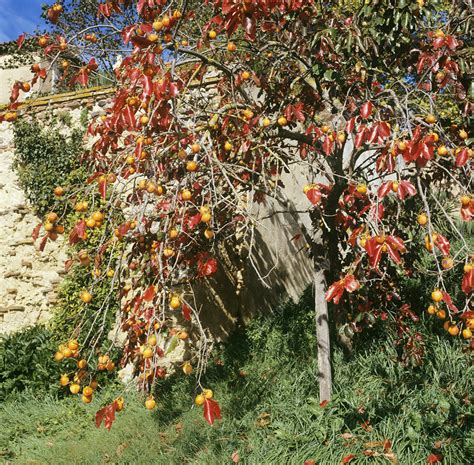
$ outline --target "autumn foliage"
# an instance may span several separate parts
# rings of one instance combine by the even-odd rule
[[[197,282],[219,274],[219,245],[226,241],[246,241],[255,225],[250,206],[282,194],[282,174],[298,167],[307,175],[300,182],[314,230],[322,234],[303,233],[327,289],[325,297],[342,329],[352,336],[379,320],[396,325],[408,359],[421,362],[419,335],[413,325],[425,310],[440,317],[449,333],[470,340],[474,323],[471,298],[474,281],[472,238],[466,236],[467,225],[474,217],[471,171],[473,152],[467,128],[472,117],[472,95],[468,95],[466,39],[470,21],[463,1],[457,0],[448,8],[435,2],[362,2],[358,9],[344,2],[321,2],[294,0],[218,0],[212,1],[114,0],[99,4],[97,28],[71,36],[40,36],[38,46],[43,54],[59,64],[65,51],[83,57],[83,65],[62,65],[64,82],[86,86],[92,74],[102,72],[95,59],[87,54],[88,43],[100,43],[100,34],[120,35],[127,53],[115,70],[117,89],[111,106],[88,126],[90,147],[81,160],[91,173],[86,184],[58,191],[58,216],[53,230],[35,229],[42,248],[57,234],[62,215],[74,208],[79,216],[68,232],[70,244],[78,250],[87,249],[90,232],[101,227],[102,247],[88,251],[100,280],[111,279],[111,290],[121,297],[120,325],[126,337],[121,366],[132,364],[142,390],[151,391],[155,378],[167,375],[160,361],[179,334],[173,326],[177,320],[193,322],[191,366],[196,366],[197,381],[205,368],[207,332],[199,323],[199,305],[192,292]],[[16,120],[19,94],[47,74],[45,68],[34,64],[32,83],[15,83],[9,108],[1,117],[7,121]],[[92,380],[100,364],[89,344],[91,336],[78,330],[76,337],[92,367],[81,375]],[[139,20],[118,31],[113,20],[129,7],[135,7]],[[218,403],[205,396],[204,416],[210,424],[221,415]],[[110,277],[105,275],[103,257],[107,251],[121,249]],[[116,410],[115,403],[98,413],[97,421],[110,425]],[[419,298],[411,300],[404,290],[408,279],[419,281]],[[76,207],[87,196],[93,196],[95,211]],[[52,9],[50,21],[61,25],[60,8]],[[78,258],[73,256],[68,266],[80,266]],[[95,298],[92,286],[83,302]]]

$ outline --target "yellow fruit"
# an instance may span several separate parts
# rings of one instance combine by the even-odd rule
[[[461,199],[460,199],[462,206],[467,207],[465,206],[469,206],[470,202],[470,196],[465,194],[466,195],[461,196]]]
[[[462,332],[462,335],[464,339],[468,339],[472,338],[472,332],[469,328],[465,328]]]
[[[236,47],[235,43],[231,42],[230,41],[227,45],[227,49],[229,52],[233,52],[235,51],[237,47]]]
[[[228,142],[225,142],[224,146],[224,150],[227,151],[231,151],[233,147],[231,143],[227,141]]]
[[[447,318],[446,317],[446,311],[442,309],[441,309],[439,310],[438,310],[436,314],[438,318],[443,319]]]
[[[58,197],[63,196],[65,192],[64,188],[57,186],[54,190],[54,195]]]
[[[187,362],[183,365],[182,369],[184,374],[189,375],[191,374],[193,370],[192,365],[188,362]]]
[[[104,214],[102,212],[98,211],[97,211],[92,214],[92,218],[97,222],[99,222],[103,221],[104,217]]]
[[[441,145],[443,146],[438,147],[437,152],[439,156],[444,156],[448,154],[448,150],[445,145]]]
[[[147,340],[147,344],[152,347],[157,345],[157,339],[155,335],[150,335]]]
[[[81,369],[85,369],[87,366],[87,361],[84,359],[82,359],[77,362],[77,365],[80,370]]]
[[[428,222],[428,218],[426,214],[424,213],[422,213],[418,215],[417,220],[418,224],[422,226],[426,225]]]
[[[72,383],[69,388],[71,393],[74,394],[78,394],[80,390],[80,385],[77,383]]]
[[[213,396],[213,391],[210,389],[205,389],[204,388],[203,393],[206,399],[211,399]]]
[[[213,238],[214,236],[214,232],[210,229],[206,229],[204,232],[204,234],[205,238],[209,240]]]
[[[441,38],[445,37],[445,35],[443,31],[439,29],[434,32],[433,37],[437,38]]]
[[[163,25],[162,21],[158,21],[160,20],[153,22],[153,24],[152,26],[155,31],[161,31],[163,29]]]
[[[114,276],[115,272],[113,269],[108,269],[107,272],[107,277],[112,278]]]
[[[188,190],[183,190],[181,194],[183,200],[185,201],[189,201],[192,197],[192,193]]]
[[[144,349],[143,354],[142,354],[145,359],[152,358],[154,354],[153,355],[153,350],[149,347],[148,347]]]
[[[62,351],[63,354],[65,358],[71,358],[73,354],[73,352],[69,347],[65,347]]]
[[[270,126],[271,122],[269,118],[264,118],[262,121],[262,125],[263,127],[267,127]]]
[[[463,129],[459,131],[459,137],[464,140],[468,138],[468,136],[467,132]]]
[[[280,116],[277,121],[278,124],[283,127],[284,126],[286,126],[288,122],[286,118],[284,116]]]
[[[66,375],[62,375],[60,378],[60,385],[62,386],[66,386],[69,382],[69,377]]]
[[[199,406],[203,405],[206,399],[204,395],[200,394],[198,394],[195,398],[195,404]]]
[[[397,182],[393,182],[392,186],[392,190],[393,192],[397,192],[399,187],[399,183]]]
[[[427,114],[425,118],[425,122],[429,123],[427,124],[432,124],[436,123],[437,119],[433,114]]]
[[[70,350],[75,351],[78,349],[79,345],[77,341],[75,340],[70,340],[67,345]]]
[[[163,250],[163,255],[167,258],[173,257],[175,255],[175,251],[171,248],[168,247]]]
[[[180,308],[181,304],[180,298],[177,296],[173,296],[170,300],[170,307],[174,310]]]
[[[340,143],[344,143],[346,139],[346,136],[344,132],[339,132],[337,135],[337,139]]]
[[[208,35],[210,39],[215,39],[217,36],[217,32],[213,30],[209,31]]]
[[[52,213],[48,213],[46,218],[48,222],[53,223],[57,222],[59,218],[57,214],[54,212],[50,212]]]
[[[44,226],[44,230],[47,232],[49,232],[53,231],[54,227],[54,225],[53,224],[49,222],[45,222],[43,226]]]
[[[473,265],[470,263],[468,263],[464,265],[463,269],[464,273],[469,273],[473,269]]]
[[[398,149],[402,152],[406,150],[407,146],[407,144],[403,141],[402,141],[398,143]]]
[[[201,215],[201,222],[208,223],[211,219],[211,214],[209,213],[205,213]]]
[[[61,351],[57,351],[54,356],[55,361],[58,362],[62,361],[64,357],[63,353]]]
[[[437,310],[437,308],[433,305],[429,305],[429,307],[427,309],[427,313],[431,315],[432,315],[436,314]]]
[[[450,257],[443,257],[441,264],[443,269],[447,270],[451,269],[454,265],[454,260]]]
[[[82,398],[82,402],[87,404],[91,403],[92,399],[92,397],[89,397],[85,395],[82,395],[81,400]]]
[[[201,148],[200,144],[196,143],[195,143],[191,145],[191,149],[192,153],[196,154],[197,153],[201,150]]]
[[[365,195],[367,192],[367,186],[364,184],[360,184],[358,185],[357,185],[356,189],[358,193],[363,194]]]
[[[243,71],[241,74],[242,81],[243,80],[248,80],[250,78],[251,74],[247,71]]]
[[[83,388],[83,395],[87,397],[91,397],[93,393],[93,389],[89,386],[87,386]]]
[[[119,412],[123,410],[124,406],[124,401],[123,397],[118,397],[120,398],[115,399],[115,404],[116,408],[115,408],[117,412]]]
[[[457,336],[458,335],[460,331],[458,326],[456,325],[451,325],[448,329],[449,334],[453,336]]]
[[[438,288],[431,293],[431,297],[434,302],[440,302],[443,300],[443,296],[442,293]]]
[[[92,299],[92,295],[87,291],[85,290],[80,293],[80,299],[85,303],[90,303]]]
[[[179,233],[177,229],[173,228],[168,231],[168,235],[170,239],[176,239],[178,237]]]
[[[146,409],[151,410],[153,410],[156,406],[156,401],[151,397],[149,397],[146,401],[145,403]]]

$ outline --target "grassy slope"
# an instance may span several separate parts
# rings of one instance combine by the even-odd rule
[[[377,453],[384,453],[379,441],[390,440],[399,464],[425,464],[429,453],[442,451],[445,464],[459,465],[473,463],[472,407],[468,400],[472,379],[468,355],[462,352],[459,343],[432,335],[427,342],[427,360],[424,366],[413,370],[404,368],[396,361],[396,353],[390,344],[373,340],[348,360],[339,349],[334,353],[335,391],[334,401],[324,409],[319,407],[315,379],[313,324],[308,298],[299,304],[285,307],[275,318],[257,321],[246,332],[235,337],[219,355],[220,362],[212,365],[204,380],[213,389],[223,411],[223,419],[211,428],[203,421],[201,409],[189,409],[193,393],[193,379],[180,377],[180,382],[164,382],[158,388],[159,409],[155,413],[146,412],[139,399],[129,398],[126,407],[109,432],[93,425],[93,413],[100,407],[101,399],[97,398],[91,406],[82,405],[77,399],[36,398],[31,395],[6,403],[0,411],[0,446],[4,459],[14,463],[69,464],[167,464],[190,463],[202,465],[232,463],[231,454],[238,450],[241,464],[301,464],[309,458],[323,464],[339,464],[343,456],[353,453],[356,457],[351,463],[389,464],[388,456],[366,457],[362,451],[369,449]],[[370,427],[362,428],[361,423],[368,420]]]

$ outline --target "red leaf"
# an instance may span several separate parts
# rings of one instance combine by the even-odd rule
[[[148,302],[152,301],[156,293],[156,290],[154,285],[150,285],[144,293],[143,296],[143,300],[147,301]]]
[[[367,101],[367,102],[363,104],[360,110],[360,113],[363,118],[369,118],[372,113],[373,108],[373,104],[369,101]]]
[[[353,460],[356,456],[353,454],[349,454],[342,458],[341,463],[341,465],[344,465],[348,463]]]
[[[320,408],[324,408],[329,404],[329,400],[324,400],[319,403]]]
[[[329,156],[332,152],[334,144],[334,139],[329,137],[330,136],[326,136],[323,142],[323,150],[326,156]]]
[[[392,190],[393,182],[394,181],[386,181],[380,185],[378,189],[377,194],[379,198],[383,198]]]
[[[39,232],[42,226],[42,224],[40,223],[33,229],[32,233],[32,237],[35,242],[39,236]]]
[[[467,148],[465,148],[460,151],[459,152],[456,157],[455,164],[457,167],[461,167],[465,165],[469,159],[469,152]]]
[[[217,419],[221,419],[221,411],[218,403],[215,401],[211,399],[206,399],[204,404],[204,408],[203,411],[204,417],[208,423],[212,426],[216,418]]]
[[[450,251],[450,244],[446,237],[440,234],[437,234],[436,240],[434,242],[435,246],[440,250],[442,254],[446,256],[449,255]]]
[[[347,292],[351,293],[360,288],[360,284],[358,280],[352,275],[347,275],[344,279],[344,287]]]
[[[255,39],[256,29],[256,20],[254,16],[248,16],[246,14],[243,20],[243,26],[246,33],[246,38],[252,41]]]
[[[443,291],[441,291],[443,296],[443,300],[446,304],[447,306],[452,312],[457,313],[459,312],[459,309],[454,305],[450,296],[447,292]]]
[[[25,40],[25,34],[21,34],[17,39],[17,43],[18,49],[22,49],[21,48]]]
[[[104,425],[110,432],[110,430],[115,419],[116,403],[115,401],[110,404],[96,412],[96,426],[98,429],[104,420]]]
[[[321,194],[320,190],[315,188],[310,188],[306,193],[307,198],[308,198],[313,205],[315,205],[319,203],[321,199],[322,194]]]
[[[98,184],[99,188],[99,192],[100,194],[102,199],[105,200],[106,198],[106,194],[107,184],[106,180],[100,180]]]
[[[338,304],[343,294],[344,290],[344,280],[339,280],[331,285],[325,295],[325,300],[329,302],[329,301],[333,300],[336,305]]]
[[[359,149],[366,140],[367,132],[368,132],[367,128],[363,125],[362,125],[358,128],[355,140],[355,147]]]
[[[46,234],[42,239],[39,246],[39,249],[41,252],[45,250],[44,249],[46,245],[49,235],[50,234]]]
[[[443,455],[440,453],[431,453],[427,458],[427,462],[428,464],[432,464],[441,463],[443,459]]]
[[[377,268],[381,258],[382,254],[382,244],[377,243],[376,237],[367,240],[365,245],[365,249],[369,257],[369,263],[373,268]]]
[[[472,293],[474,286],[474,268],[467,273],[464,274],[462,281],[462,289],[465,294],[469,294]]]
[[[185,320],[190,321],[191,319],[191,311],[190,307],[187,304],[183,304],[182,307],[182,313]]]
[[[204,277],[209,276],[213,274],[217,271],[217,261],[215,258],[211,257],[212,258],[202,260],[201,258],[199,259],[198,264],[198,276],[200,277]]]
[[[86,238],[86,224],[84,220],[80,220],[74,227],[71,231],[69,237],[69,244],[72,245]]]
[[[347,133],[352,133],[354,129],[355,125],[356,119],[354,116],[353,118],[349,119],[346,124],[345,129]]]
[[[416,190],[415,186],[408,181],[402,181],[399,183],[398,192],[397,190],[398,197],[402,200],[403,200],[408,196],[412,196],[416,195]]]

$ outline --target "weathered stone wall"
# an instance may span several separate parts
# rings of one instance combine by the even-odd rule
[[[48,241],[44,252],[39,251],[31,236],[33,229],[41,221],[34,213],[34,209],[28,203],[23,192],[18,183],[18,178],[13,168],[14,151],[12,126],[3,122],[0,126],[0,333],[9,333],[49,318],[51,306],[56,303],[56,289],[63,276],[66,257],[61,237],[55,242]],[[112,90],[101,88],[56,95],[27,102],[30,111],[40,119],[48,112],[55,114],[66,113],[75,121],[79,120],[83,108],[90,110],[91,114],[100,113],[107,102]]]
[[[55,287],[60,282],[63,271],[63,264],[65,257],[61,250],[60,241],[48,244],[46,250],[42,253],[38,251],[31,237],[32,231],[39,221],[26,201],[24,193],[19,186],[17,177],[12,167],[13,161],[13,132],[6,122],[0,125],[0,284],[0,332],[11,332],[48,318],[48,307],[55,302]]]

